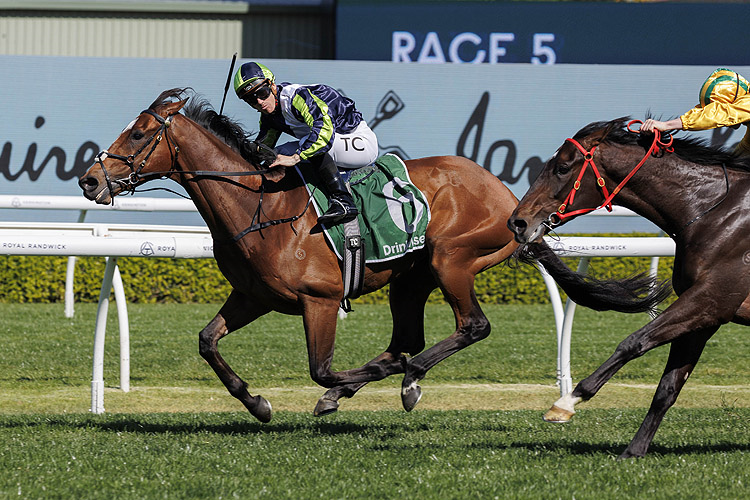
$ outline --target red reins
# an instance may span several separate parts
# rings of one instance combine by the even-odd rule
[[[641,167],[651,155],[655,155],[661,150],[672,152],[673,138],[670,134],[668,142],[662,141],[660,130],[654,129],[654,139],[651,146],[643,158],[615,188],[610,194],[606,187],[604,179],[601,175],[594,161],[594,153],[598,145],[594,145],[588,152],[576,139],[569,138],[565,140],[575,145],[584,157],[584,163],[571,191],[555,213],[550,216],[550,221],[553,216],[558,218],[560,224],[566,219],[578,215],[584,214],[605,207],[608,211],[612,211],[612,200]],[[575,196],[581,185],[581,180],[589,165],[596,176],[598,185],[602,192],[604,200],[598,207],[581,209],[566,213],[565,212],[569,205],[573,203]],[[641,120],[632,120],[627,125],[628,131],[636,133],[630,127],[634,124],[642,124]]]

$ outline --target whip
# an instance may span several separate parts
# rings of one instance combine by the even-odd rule
[[[235,52],[232,59],[227,79],[225,87],[221,106],[219,115],[223,115],[223,109],[225,102],[227,94],[231,81],[234,67],[237,56],[237,52]]]

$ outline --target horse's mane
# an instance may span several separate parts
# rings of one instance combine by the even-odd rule
[[[674,153],[683,160],[702,165],[724,165],[728,168],[750,172],[750,157],[740,156],[726,148],[710,146],[704,139],[695,137],[681,138],[675,137],[673,143]],[[574,137],[577,140],[603,129],[607,130],[602,142],[626,145],[640,145],[648,150],[653,140],[653,135],[630,132],[627,127],[630,117],[622,117],[614,120],[591,123],[577,132]]]
[[[259,150],[257,143],[250,138],[251,134],[245,131],[239,123],[224,115],[218,114],[207,100],[195,94],[190,87],[170,89],[162,92],[150,106],[149,109],[154,110],[160,106],[176,100],[189,99],[188,103],[183,107],[183,111],[186,116],[214,135],[243,157],[247,161],[256,166],[270,159],[263,155],[264,151]]]

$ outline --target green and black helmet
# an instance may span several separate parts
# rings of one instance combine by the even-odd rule
[[[238,97],[241,98],[255,90],[267,81],[274,84],[275,78],[272,72],[265,66],[259,63],[253,62],[249,62],[242,65],[235,74],[233,82],[235,91]]]

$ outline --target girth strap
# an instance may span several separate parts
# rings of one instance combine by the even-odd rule
[[[349,299],[358,298],[362,293],[365,270],[365,245],[360,233],[358,218],[355,218],[343,224],[345,240],[343,254],[343,265],[342,274],[344,286],[344,294],[341,307],[346,312],[352,311]],[[348,181],[345,186],[351,191]]]

